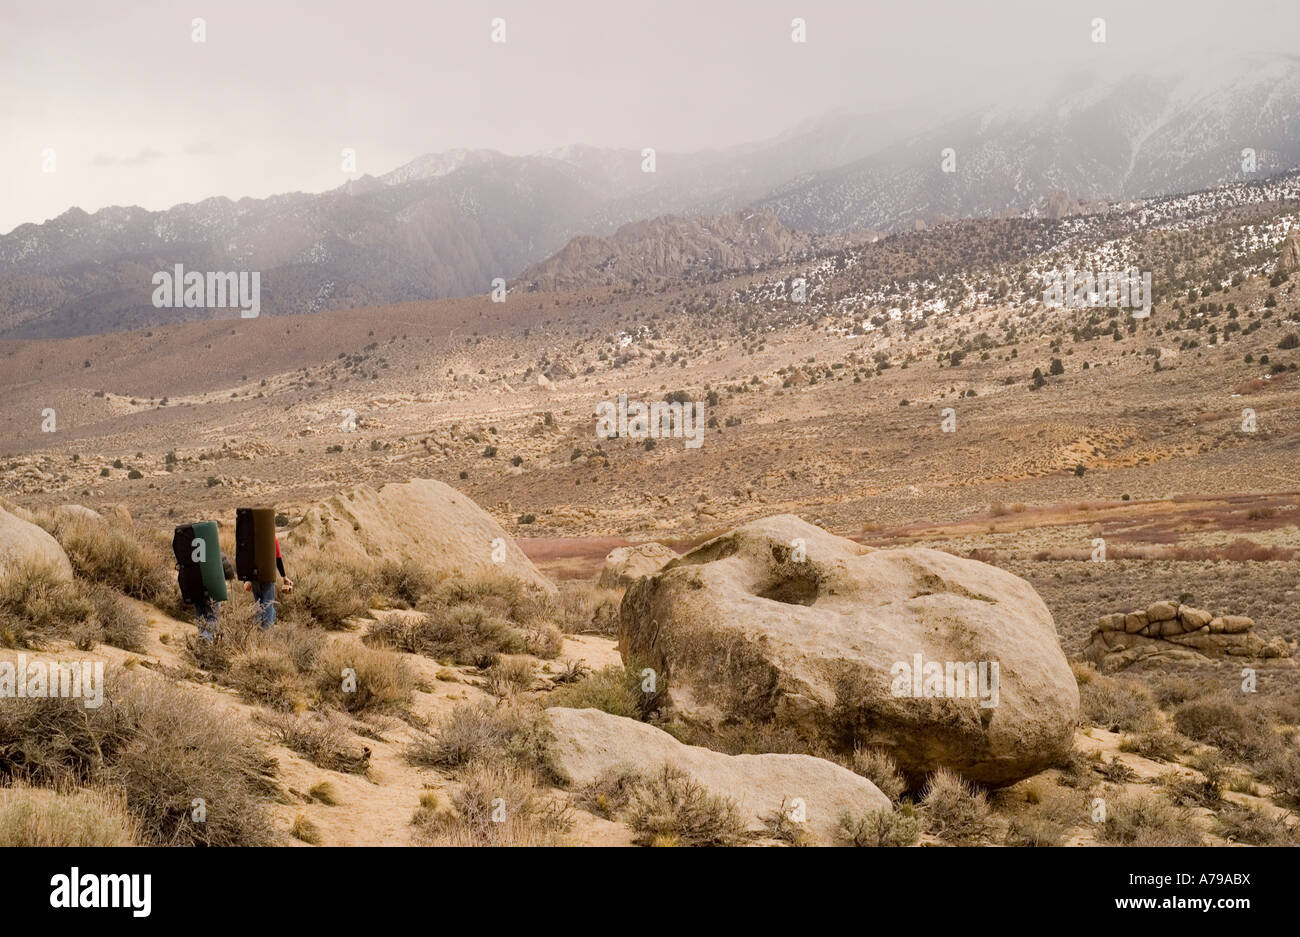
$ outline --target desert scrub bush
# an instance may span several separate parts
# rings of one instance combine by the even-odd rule
[[[1259,846],[1300,846],[1300,824],[1289,825],[1284,814],[1270,815],[1264,811],[1231,803],[1225,803],[1217,810],[1213,824],[1213,830],[1217,835],[1230,842]]]
[[[90,788],[81,788],[60,792],[18,784],[0,788],[0,847],[100,847],[131,846],[136,844],[136,822],[127,811],[122,794]]]
[[[1083,825],[1089,820],[1087,808],[1087,796],[1058,789],[1039,793],[1036,789],[1025,800],[1032,806],[1009,820],[1004,842],[1010,846],[1042,847],[1059,846],[1065,844],[1073,828]]]
[[[293,837],[312,845],[319,845],[322,839],[319,827],[304,814],[298,814],[291,825],[290,832]]]
[[[146,630],[146,617],[133,605],[112,589],[99,583],[92,583],[85,592],[93,608],[92,626],[96,629],[92,633],[97,641],[129,651],[138,651],[143,647]]]
[[[885,752],[879,749],[859,747],[853,751],[850,767],[856,773],[872,782],[892,802],[897,802],[907,788],[906,782],[895,761]]]
[[[573,682],[556,687],[545,699],[547,707],[560,707],[578,709],[593,708],[615,715],[638,719],[644,718],[640,680],[635,674],[630,674],[621,666],[611,665]]]
[[[1075,677],[1079,677],[1080,711],[1082,719],[1090,724],[1113,731],[1142,732],[1155,727],[1156,702],[1146,687],[1132,680],[1111,678],[1091,671],[1084,671],[1088,676],[1083,679],[1077,669]]]
[[[337,789],[331,781],[325,780],[313,785],[307,796],[312,800],[327,806],[337,806],[340,802]]]
[[[986,840],[992,831],[992,817],[986,794],[976,789],[954,772],[946,768],[941,768],[931,775],[923,791],[921,805],[927,825],[931,832],[948,842],[967,844]]]
[[[1198,778],[1184,775],[1176,771],[1169,771],[1159,777],[1158,782],[1167,791],[1170,801],[1177,806],[1196,806],[1212,808],[1222,801],[1222,791],[1218,779],[1210,777]]]
[[[407,663],[394,653],[361,645],[336,642],[323,648],[316,657],[312,665],[316,695],[321,701],[351,713],[401,711],[409,704],[415,687],[414,677]]]
[[[412,608],[427,594],[433,591],[437,583],[437,578],[433,572],[408,558],[401,561],[389,561],[382,563],[377,567],[373,578],[375,591],[385,599],[399,608]]]
[[[913,845],[919,840],[921,833],[921,822],[909,805],[905,805],[907,809],[872,811],[856,816],[846,811],[839,817],[839,833],[845,844],[857,847],[904,847]]]
[[[1300,807],[1300,752],[1293,741],[1291,746],[1277,750],[1258,761],[1254,766],[1260,777],[1274,789],[1274,800],[1292,807]]]
[[[1061,786],[1085,791],[1094,788],[1099,782],[1098,770],[1102,765],[1103,759],[1098,751],[1088,755],[1076,750],[1072,750],[1057,767],[1061,771],[1058,782]]]
[[[1263,713],[1222,693],[1192,699],[1178,706],[1173,713],[1174,727],[1184,736],[1216,747],[1232,756],[1243,759],[1259,758],[1276,749],[1278,742]]]
[[[1188,742],[1176,733],[1162,728],[1124,736],[1119,743],[1119,751],[1136,754],[1147,759],[1166,762],[1173,761],[1187,750]]]
[[[1207,678],[1198,678],[1180,674],[1164,674],[1154,679],[1150,685],[1155,701],[1163,708],[1169,708],[1197,698],[1216,693],[1219,688],[1215,682]]]
[[[518,580],[502,575],[485,575],[477,577],[452,576],[441,579],[417,604],[418,610],[431,614],[445,609],[467,604],[480,606],[499,616],[521,626],[550,622],[555,613],[548,596]]]
[[[352,565],[322,556],[307,556],[294,559],[297,570],[292,594],[278,594],[277,598],[284,616],[292,620],[308,620],[328,630],[344,630],[351,626],[351,619],[365,617],[369,614],[368,600],[372,597],[367,573]]]
[[[41,563],[21,562],[0,573],[0,640],[5,646],[40,648],[48,639],[71,636],[93,614],[94,608],[79,584],[61,578],[53,567]]]
[[[92,518],[63,515],[47,520],[48,529],[64,549],[76,574],[87,580],[104,584],[130,597],[146,601],[153,601],[177,590],[173,559],[151,538],[142,538],[134,526]]]
[[[461,664],[485,668],[494,663],[501,654],[519,654],[528,652],[528,643],[524,632],[506,619],[479,605],[461,604],[418,616],[391,614],[383,617],[370,627],[366,636],[366,643],[391,647],[395,649]]]
[[[14,701],[0,709],[0,776],[48,786],[97,784],[123,789],[128,810],[138,820],[141,841],[158,845],[265,845],[275,839],[263,802],[272,785],[268,777],[275,764],[235,712],[219,702],[151,676],[113,670],[106,672],[103,706],[87,709],[81,699],[57,698]],[[205,822],[195,822],[192,816],[194,799],[205,802]]]
[[[307,707],[312,697],[310,677],[325,641],[324,635],[319,629],[298,627],[287,623],[267,631],[257,628],[247,633],[242,648],[231,656],[228,668],[220,677],[221,681],[237,690],[246,701],[257,703],[282,711],[299,711]]]
[[[639,776],[633,772],[616,769],[606,769],[593,780],[575,792],[575,802],[584,809],[608,820],[615,820],[626,809]]]
[[[346,720],[335,712],[297,714],[275,713],[259,715],[259,719],[267,725],[279,742],[319,767],[341,773],[366,774],[369,768],[370,749],[352,743]]]
[[[1102,841],[1116,844],[1140,846],[1179,846],[1202,845],[1203,838],[1192,820],[1192,813],[1186,808],[1176,808],[1147,791],[1130,794],[1123,792],[1105,801],[1106,815],[1098,834]]]
[[[506,703],[493,704],[485,701],[478,704],[461,703],[435,727],[434,731],[407,748],[407,760],[414,764],[449,769],[461,769],[474,763],[495,760],[504,760],[530,771],[547,782],[562,783],[566,780],[556,762],[553,750],[554,737],[543,713]]]
[[[505,698],[527,691],[532,687],[536,676],[536,667],[532,659],[526,656],[509,655],[501,657],[484,671],[489,692],[498,697]]]
[[[813,841],[809,835],[803,823],[791,818],[792,807],[788,799],[783,799],[779,808],[764,814],[759,818],[766,830],[767,836],[776,841],[795,847],[805,847],[813,845]]]
[[[532,774],[523,768],[505,761],[477,762],[459,777],[459,787],[450,795],[450,810],[443,811],[423,801],[413,819],[419,841],[430,846],[549,846],[561,844],[562,836],[572,825],[569,809],[563,802],[542,792]]]
[[[633,786],[627,805],[627,822],[635,834],[634,841],[640,845],[734,846],[745,839],[745,826],[735,802],[729,798],[715,796],[682,770],[665,764],[659,771],[641,779]]]
[[[559,595],[554,601],[557,608],[561,630],[567,633],[581,633],[617,636],[619,624],[619,611],[622,595],[620,590],[608,589],[584,582],[566,582],[561,584]]]

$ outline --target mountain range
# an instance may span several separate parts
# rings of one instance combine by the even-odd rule
[[[0,337],[57,337],[118,331],[213,314],[212,309],[154,309],[152,275],[181,263],[189,270],[260,272],[263,315],[316,311],[489,292],[498,276],[533,289],[570,289],[601,282],[627,285],[704,270],[748,269],[811,249],[819,236],[860,238],[961,218],[1031,214],[1138,200],[1275,175],[1300,165],[1300,57],[1280,56],[1163,73],[1147,71],[1085,75],[1041,92],[1037,101],[938,118],[920,111],[828,114],[761,142],[689,154],[655,153],[655,172],[645,172],[643,151],[571,145],[520,157],[474,148],[423,155],[383,176],[364,176],[323,193],[289,193],[264,199],[213,198],[160,211],[114,206],[90,214],[75,207],[43,224],[24,224],[0,238]]]

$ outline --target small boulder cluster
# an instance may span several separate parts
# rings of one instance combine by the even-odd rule
[[[1279,659],[1290,657],[1290,648],[1280,636],[1266,641],[1253,631],[1255,622],[1249,617],[1233,615],[1217,615],[1205,610],[1164,600],[1153,603],[1144,609],[1103,615],[1098,622],[1082,655],[1104,671],[1120,670],[1140,661],[1151,661],[1199,663],[1209,658],[1238,657]]]

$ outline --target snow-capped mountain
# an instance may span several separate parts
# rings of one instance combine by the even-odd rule
[[[659,152],[649,173],[641,149],[566,146],[519,157],[470,148],[425,155],[380,177],[367,176],[320,194],[291,193],[264,199],[211,199],[158,212],[119,206],[88,214],[75,207],[43,225],[25,224],[0,238],[0,336],[48,337],[135,328],[207,311],[153,308],[151,276],[180,262],[189,270],[261,272],[263,315],[482,293],[496,277],[512,278],[580,236],[606,237],[629,222],[669,215],[721,215],[745,209],[771,213],[786,229],[820,233],[900,230],[949,218],[1014,215],[1052,205],[1054,216],[1078,206],[1186,192],[1277,175],[1300,164],[1300,56],[1190,64],[1178,71],[1083,74],[1013,106],[1001,103],[933,124],[935,110],[830,114],[765,141],[690,154]],[[682,253],[664,244],[665,257]]]

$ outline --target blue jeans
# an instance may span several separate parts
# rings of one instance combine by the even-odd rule
[[[276,585],[274,581],[252,584],[252,594],[257,604],[256,617],[264,630],[269,629],[274,624],[276,615],[275,609]]]

